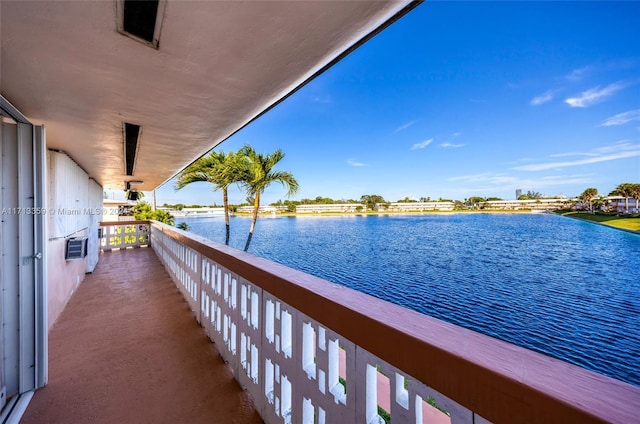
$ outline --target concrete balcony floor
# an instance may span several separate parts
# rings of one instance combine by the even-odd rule
[[[152,249],[140,248],[101,254],[99,264],[94,273],[87,276],[62,313],[49,335],[49,384],[36,393],[22,420],[23,424],[38,423],[256,423],[262,422],[246,392],[242,390],[196,320]]]

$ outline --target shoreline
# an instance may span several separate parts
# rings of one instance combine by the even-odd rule
[[[575,216],[574,214],[563,214],[559,213],[556,215],[569,218],[578,220],[589,223],[600,225],[605,227],[614,229],[626,232],[637,235],[640,235],[640,230],[636,230],[625,228],[620,227],[608,224],[607,225],[607,221],[601,222],[593,220],[585,219],[579,216]],[[638,219],[640,222],[640,218],[631,218],[634,219]],[[611,221],[616,221],[615,219]]]
[[[550,213],[549,211],[527,210],[456,210],[452,211],[400,211],[396,212],[392,211],[349,212],[332,212],[310,213],[279,213],[273,214],[268,212],[259,214],[259,217],[322,217],[345,216],[368,216],[391,215],[395,216],[412,215],[439,215],[462,214],[537,214]],[[251,217],[251,213],[242,213],[234,212],[232,216]]]

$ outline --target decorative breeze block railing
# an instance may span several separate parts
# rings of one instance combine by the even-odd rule
[[[123,249],[135,247],[148,246],[150,239],[150,223],[147,221],[135,221],[131,222],[104,222],[100,224],[100,249],[105,251],[117,249]]]
[[[268,423],[385,423],[385,413],[399,423],[426,423],[423,417],[429,416],[427,409],[431,409],[430,414],[440,415],[443,423],[473,423],[473,414],[435,391],[403,374],[398,370],[260,288],[194,250],[178,242],[166,233],[152,229],[152,246],[167,268],[198,320],[225,360],[232,367],[238,381],[251,395],[263,419]],[[384,373],[395,378],[386,388],[392,397],[385,400],[377,396],[379,375]],[[451,417],[426,403],[429,399],[434,404],[434,400],[454,412]],[[399,392],[394,381],[402,381]]]
[[[268,273],[262,273],[264,281],[248,281],[239,274],[253,274],[246,270],[255,265],[236,258],[246,254],[237,252],[234,269],[227,268],[198,250],[209,250],[214,257],[218,248],[228,253],[232,249],[154,222],[151,228],[151,245],[167,269],[198,320],[226,362],[231,366],[237,380],[251,395],[258,411],[267,424],[307,424],[362,423],[370,424],[399,423],[421,423],[483,424],[489,421],[405,372],[400,367],[394,366],[286,303],[262,287],[272,286],[278,291],[278,281],[272,282]],[[532,405],[531,411],[545,417],[542,422],[569,422],[576,412],[551,396],[552,403]],[[414,368],[434,369],[434,375],[451,373],[457,380],[464,371],[438,369],[444,365],[425,356],[422,364],[406,364]],[[497,415],[511,416],[510,421],[523,421],[522,417],[512,417],[513,405],[498,400],[494,408]],[[519,355],[524,351],[538,359],[541,355],[496,340],[501,349],[516,350],[516,362],[522,360]],[[378,322],[375,328],[358,328],[359,332],[382,332],[384,323]],[[588,417],[583,422],[599,422],[588,413],[577,412],[579,417]],[[640,389],[622,396],[640,399]],[[610,409],[618,411],[625,403],[619,399]],[[464,376],[471,390],[475,380]],[[402,344],[415,344],[415,340],[403,339]],[[456,327],[460,335],[473,333]],[[508,399],[519,394],[499,393]],[[388,304],[378,299],[371,299],[383,306]],[[513,387],[520,388],[522,384],[514,380]],[[607,398],[599,385],[598,394]],[[460,339],[459,343],[466,344],[472,341]],[[578,376],[589,371],[577,370]],[[416,355],[406,355],[412,362]],[[525,405],[528,399],[517,399]],[[487,336],[475,335],[484,341]],[[484,392],[473,396],[483,398]],[[560,369],[573,365],[561,364]],[[488,392],[495,389],[487,384]]]

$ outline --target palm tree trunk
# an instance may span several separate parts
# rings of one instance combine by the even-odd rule
[[[248,251],[249,246],[252,239],[252,237],[255,227],[258,216],[258,213],[260,205],[260,192],[257,192],[255,196],[254,203],[254,208],[252,216],[252,221],[247,240],[244,250],[245,252]]]
[[[222,192],[223,190],[223,202],[225,218],[226,233],[225,238],[225,244],[229,246],[230,232],[230,222],[229,215],[228,196],[228,192],[226,187],[223,187]]]

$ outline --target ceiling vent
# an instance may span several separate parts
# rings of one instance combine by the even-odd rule
[[[166,0],[117,0],[118,28],[119,32],[145,44],[157,49],[159,46],[160,30],[162,25]]]
[[[124,144],[125,174],[128,176],[132,176],[134,172],[141,129],[139,125],[128,123],[124,123],[123,132]]]
[[[65,259],[66,260],[82,259],[87,256],[88,237],[76,237],[74,238],[67,239]]]

